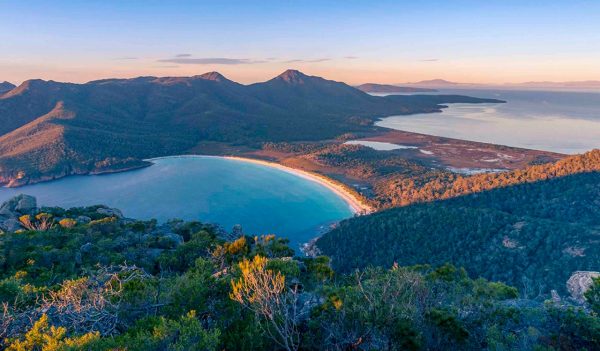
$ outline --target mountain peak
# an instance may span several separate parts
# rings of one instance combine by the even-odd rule
[[[3,98],[12,96],[20,94],[29,91],[33,88],[40,88],[56,82],[51,81],[47,81],[40,79],[31,79],[23,82],[18,86],[13,88],[10,90],[5,92],[5,95],[3,95]]]
[[[11,90],[15,88],[16,86],[10,82],[4,81],[5,82],[0,82],[0,94],[2,94]]]
[[[284,72],[278,76],[276,78],[284,81],[291,84],[303,84],[306,79],[310,77],[297,70],[293,69],[289,69]]]
[[[210,72],[208,72],[201,75],[199,77],[206,80],[209,80],[218,82],[229,81],[228,79],[218,72],[214,71]]]

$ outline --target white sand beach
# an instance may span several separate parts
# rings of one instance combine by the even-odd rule
[[[373,212],[373,208],[343,186],[335,181],[318,174],[313,173],[289,167],[273,162],[243,157],[231,156],[224,156],[224,158],[240,161],[253,163],[275,168],[315,182],[328,188],[345,201],[346,201],[354,213],[359,214],[367,214]]]

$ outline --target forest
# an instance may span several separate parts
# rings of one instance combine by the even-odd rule
[[[263,143],[262,149],[279,157],[279,162],[292,167],[296,167],[323,174],[355,188],[374,208],[383,209],[439,200],[521,184],[587,172],[600,171],[600,150],[593,150],[580,155],[564,156],[553,162],[549,162],[546,158],[534,158],[517,169],[469,175],[458,174],[447,169],[441,164],[432,165],[410,157],[402,150],[380,151],[365,146],[339,143],[356,138],[355,134],[343,134],[336,142],[322,143]],[[361,189],[356,189],[355,182],[365,186]]]
[[[415,177],[396,173],[384,179],[375,186],[375,191],[378,195],[377,199],[381,207],[403,206],[414,203],[437,200],[519,184],[544,180],[585,172],[600,171],[600,150],[596,149],[582,154],[570,156],[551,163],[534,164],[524,168],[506,172],[485,173],[469,176],[464,176],[449,172],[431,172]]]
[[[334,271],[327,256],[309,258],[295,257],[286,240],[273,235],[253,236],[230,233],[215,225],[175,220],[164,223],[123,218],[120,211],[102,206],[66,209],[25,206],[21,198],[2,207],[2,214],[12,211],[19,222],[18,229],[0,234],[0,346],[8,350],[254,350],[351,350],[520,349],[524,350],[595,349],[600,348],[600,279],[586,292],[587,302],[578,305],[566,299],[545,301],[525,298],[519,290],[503,283],[470,277],[467,270],[448,264],[418,265],[386,264],[381,268]],[[588,212],[582,220],[595,222],[594,212]]]
[[[444,200],[395,208],[372,214],[342,221],[339,226],[319,239],[316,243],[323,253],[332,257],[334,269],[346,272],[371,265],[388,267],[396,262],[401,265],[428,264],[439,265],[448,262],[465,268],[470,275],[503,282],[518,287],[530,298],[553,289],[563,293],[566,281],[573,272],[579,270],[597,270],[600,259],[600,249],[597,244],[600,214],[598,205],[600,172],[589,172],[542,181],[521,184]]]

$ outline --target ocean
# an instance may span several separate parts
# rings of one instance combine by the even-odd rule
[[[570,92],[517,90],[457,89],[440,89],[436,94],[458,94],[476,97],[500,99],[508,102],[500,104],[450,104],[440,113],[430,113],[401,116],[391,116],[378,121],[377,125],[388,128],[439,136],[556,152],[568,154],[576,154],[600,147],[600,93],[588,92]]]

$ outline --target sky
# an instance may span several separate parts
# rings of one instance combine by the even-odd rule
[[[247,83],[267,80],[291,67],[307,73],[354,84],[370,82],[397,83],[441,78],[453,81],[475,83],[500,83],[534,81],[600,80],[600,1],[555,0],[535,1],[521,0],[455,1],[356,1],[352,0],[322,1],[249,1],[153,1],[68,0],[38,1],[0,0],[0,81],[6,80],[18,84],[25,80],[35,78],[80,82],[103,78],[143,76],[188,76],[215,70],[238,82]]]

